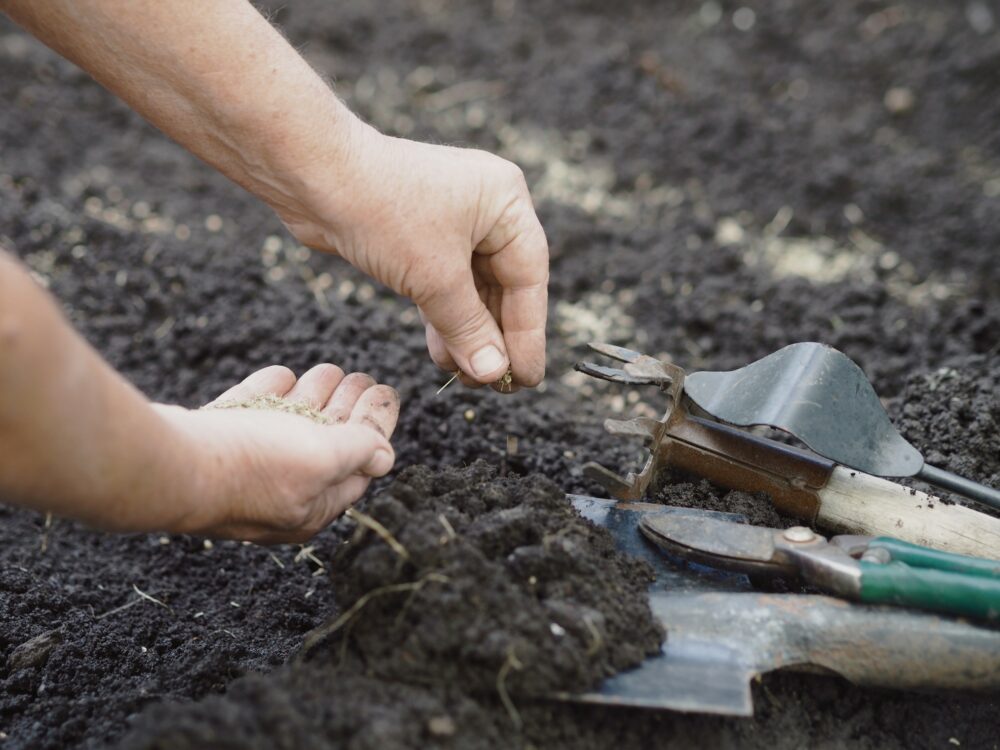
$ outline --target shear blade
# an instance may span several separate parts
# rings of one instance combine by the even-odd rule
[[[614,360],[629,363],[634,362],[645,356],[639,352],[622,347],[610,344],[598,342],[590,342],[588,345],[590,349],[609,358]]]
[[[783,567],[775,558],[774,530],[720,520],[679,515],[649,515],[641,520],[640,529],[647,538],[665,550],[682,558],[712,567],[740,572],[751,572],[760,571],[772,574],[781,572]]]

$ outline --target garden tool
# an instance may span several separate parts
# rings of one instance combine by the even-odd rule
[[[596,464],[587,464],[583,470],[619,499],[641,500],[664,468],[673,467],[728,488],[769,494],[780,512],[832,530],[876,536],[884,535],[953,552],[989,558],[1000,555],[1000,520],[876,476],[915,476],[994,507],[1000,507],[1000,492],[926,464],[920,454],[896,432],[873,389],[860,368],[840,352],[819,343],[794,344],[736,371],[686,373],[678,366],[614,345],[592,344],[593,350],[624,363],[620,369],[582,362],[576,369],[589,375],[625,385],[656,385],[668,396],[669,406],[661,419],[606,420],[605,427],[611,434],[644,438],[651,452],[643,469],[624,478]],[[805,450],[740,429],[763,425],[781,430],[801,440],[810,450]]]
[[[648,591],[651,609],[668,633],[660,652],[634,668],[604,680],[595,690],[581,694],[562,694],[560,700],[741,716],[753,715],[753,682],[766,673],[781,669],[839,675],[855,684],[900,689],[1000,689],[1000,629],[963,619],[898,607],[853,603],[826,595],[755,593],[745,572],[720,571],[714,556],[710,568],[695,562],[691,556],[672,557],[646,539],[640,527],[696,528],[703,523],[738,525],[740,515],[578,496],[568,497],[581,515],[612,533],[619,550],[650,563],[656,576]],[[939,567],[957,574],[954,564],[961,563],[964,574],[980,566],[979,561],[959,560],[946,564],[937,557]],[[883,549],[875,541],[868,541],[867,550]],[[851,542],[847,548],[856,552],[861,542]],[[911,567],[927,568],[909,557]],[[920,561],[933,551],[920,551]],[[804,546],[820,547],[819,539]],[[752,527],[738,526],[753,535]],[[995,563],[984,563],[987,573]]]
[[[835,536],[828,540],[806,527],[775,529],[735,523],[726,519],[678,514],[648,514],[639,522],[642,533],[661,548],[685,559],[724,569],[761,575],[796,577],[838,596],[863,602],[901,605],[994,621],[1000,619],[1000,561],[953,554],[911,544],[889,537]]]

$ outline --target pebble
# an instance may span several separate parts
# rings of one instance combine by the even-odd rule
[[[446,715],[442,716],[436,716],[429,719],[427,725],[428,731],[431,735],[439,737],[449,737],[454,735],[457,729],[454,720],[449,716]]]
[[[62,642],[63,638],[61,633],[57,630],[51,630],[34,637],[14,648],[7,660],[7,668],[9,672],[31,667],[38,667],[44,665],[53,649]]]
[[[915,96],[911,90],[905,87],[893,87],[888,90],[884,97],[884,105],[889,112],[895,115],[905,114],[911,111],[915,105]]]

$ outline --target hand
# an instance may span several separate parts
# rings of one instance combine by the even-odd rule
[[[245,401],[266,393],[302,401],[327,417],[335,424],[321,425],[299,415],[240,408],[191,410],[158,404],[155,408],[193,443],[201,465],[190,468],[199,485],[194,509],[168,530],[268,543],[307,541],[363,495],[372,477],[383,476],[393,467],[394,454],[388,440],[397,422],[399,403],[396,391],[359,372],[345,376],[341,368],[325,363],[312,368],[299,379],[287,368],[276,366],[261,369],[214,401]]]
[[[425,322],[427,343],[431,357],[441,368],[453,372],[460,369],[467,384],[496,383],[510,367],[514,386],[535,386],[543,379],[545,367],[545,326],[547,310],[548,246],[521,172],[514,164],[482,151],[430,145],[384,136],[358,122],[339,163],[319,172],[328,174],[328,186],[313,186],[313,200],[302,201],[299,208],[275,207],[292,233],[307,246],[339,254],[360,270],[415,301]]]

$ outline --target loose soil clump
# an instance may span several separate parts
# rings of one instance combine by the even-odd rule
[[[147,712],[123,744],[127,748],[208,747],[236,733],[251,747],[274,747],[288,741],[288,723],[309,734],[309,746],[391,747],[436,746],[511,746],[521,738],[522,719],[518,704],[525,695],[536,699],[559,691],[578,692],[658,651],[664,633],[650,612],[645,590],[653,575],[647,565],[616,552],[611,534],[580,518],[558,486],[541,477],[500,477],[493,466],[480,461],[465,470],[408,469],[387,489],[367,503],[363,519],[338,552],[330,570],[342,611],[307,637],[296,662],[268,678],[251,677],[232,686],[227,695],[186,707],[163,707]],[[295,713],[279,723],[273,719],[292,705]],[[320,694],[330,707],[312,713]],[[366,705],[362,711],[346,710],[362,697]],[[372,721],[373,712],[385,712],[381,720]],[[326,739],[314,746],[313,732]]]

